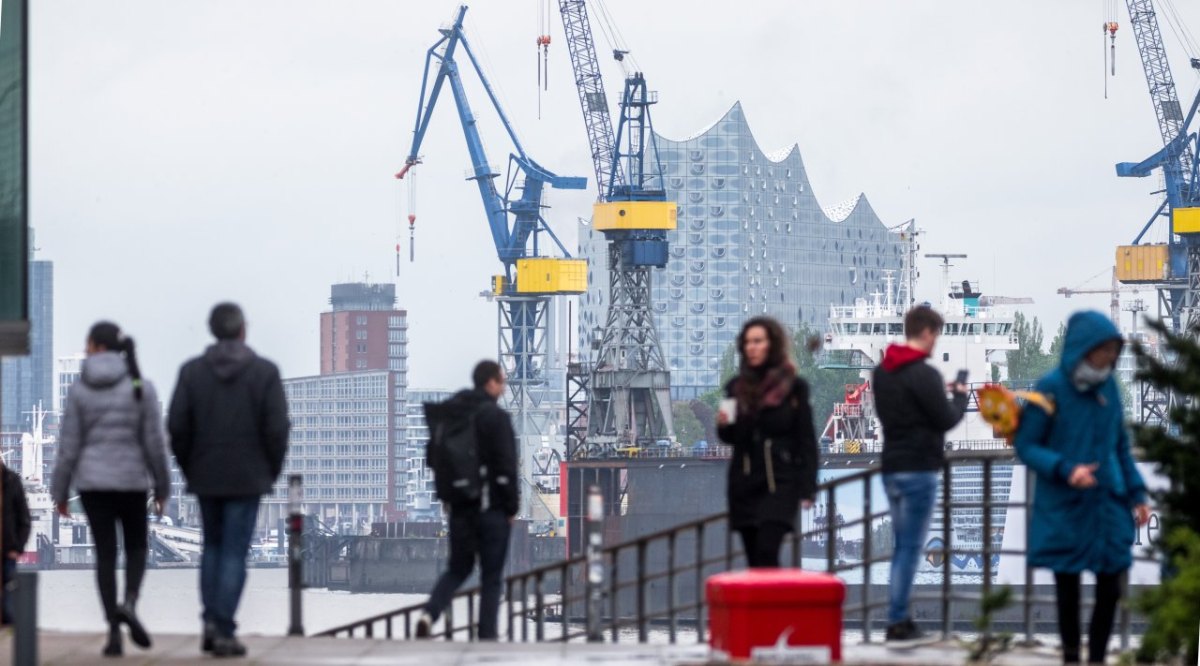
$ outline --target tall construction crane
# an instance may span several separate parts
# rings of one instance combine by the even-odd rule
[[[1162,148],[1141,162],[1116,164],[1117,175],[1123,177],[1147,177],[1156,169],[1162,169],[1166,197],[1130,245],[1117,248],[1117,273],[1122,283],[1154,283],[1163,281],[1164,273],[1169,283],[1161,292],[1160,304],[1166,305],[1166,315],[1176,330],[1196,334],[1200,329],[1200,189],[1197,185],[1196,136],[1189,129],[1200,101],[1199,94],[1185,115],[1182,109],[1163,42],[1153,0],[1125,0],[1161,136]],[[1159,217],[1166,217],[1170,224],[1169,243],[1161,245],[1139,245],[1148,230]],[[1200,61],[1192,57],[1191,66],[1200,70]]]
[[[676,228],[677,204],[667,200],[658,153],[655,147],[650,108],[657,100],[657,95],[647,89],[645,77],[639,72],[627,75],[620,104],[620,116],[614,134],[584,0],[560,0],[559,6],[597,178],[599,201],[593,208],[593,229],[604,233],[608,244],[609,302],[604,325],[594,343],[596,354],[588,379],[588,403],[586,436],[571,457],[609,457],[622,449],[647,447],[662,439],[674,440],[670,395],[670,374],[665,362],[651,310],[651,268],[666,266],[668,255],[667,233]],[[621,59],[625,52],[617,51],[614,55]]]
[[[550,299],[560,295],[574,295],[586,292],[586,261],[573,259],[542,216],[542,197],[547,186],[558,189],[586,189],[586,178],[558,176],[538,164],[527,155],[475,57],[462,28],[466,5],[459,7],[452,24],[439,30],[442,36],[427,52],[411,151],[397,177],[403,179],[410,169],[421,162],[420,149],[442,88],[448,81],[465,137],[471,164],[469,179],[476,184],[503,273],[493,277],[491,288],[499,309],[499,358],[508,376],[507,407],[514,412],[517,434],[521,442],[521,471],[524,480],[529,481],[531,460],[553,416],[541,403],[554,388],[546,373]],[[465,53],[513,145],[502,192],[497,186],[498,172],[488,160],[455,57],[459,45]],[[545,234],[561,253],[561,257],[544,256],[540,235]],[[436,69],[431,79],[431,67],[436,63]]]
[[[1067,298],[1077,295],[1096,295],[1105,294],[1110,296],[1110,317],[1114,323],[1119,323],[1120,313],[1120,295],[1123,291],[1136,293],[1140,290],[1137,285],[1122,287],[1119,283],[1116,267],[1112,271],[1112,286],[1107,289],[1089,289],[1061,287],[1055,292]]]

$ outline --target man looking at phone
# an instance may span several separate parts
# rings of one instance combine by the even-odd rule
[[[873,370],[873,390],[884,439],[882,458],[883,483],[889,501],[894,543],[890,574],[887,644],[894,646],[915,645],[925,641],[925,636],[913,622],[909,612],[909,597],[937,495],[938,473],[944,463],[944,435],[962,419],[967,403],[966,373],[962,371],[950,387],[952,396],[949,400],[940,372],[925,362],[933,351],[944,325],[942,316],[928,306],[919,306],[906,313],[904,324],[906,343],[889,346],[880,365]]]

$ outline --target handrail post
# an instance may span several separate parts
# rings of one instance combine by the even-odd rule
[[[706,627],[705,620],[706,602],[704,578],[704,546],[706,521],[700,521],[697,527],[696,556],[695,560],[696,566],[696,601],[697,605],[696,620],[697,642],[701,644],[706,642]]]
[[[677,604],[676,593],[676,566],[675,562],[676,554],[676,532],[672,531],[668,537],[668,588],[667,592],[668,598],[668,627],[669,641],[673,646],[677,641],[677,625],[676,608]]]
[[[521,642],[529,642],[529,624],[528,620],[529,606],[528,577],[522,577],[520,580],[521,596]]]
[[[505,596],[505,604],[507,608],[507,629],[506,627],[507,638],[510,643],[515,641],[514,626],[515,615],[514,606],[514,583],[512,578],[508,578],[505,584],[506,591]]]
[[[38,664],[37,603],[37,592],[38,576],[36,571],[19,569],[15,577],[16,587],[13,601],[15,629],[13,639],[13,664],[20,666],[33,666]]]
[[[474,642],[476,638],[477,625],[475,619],[477,617],[476,612],[475,594],[471,593],[467,595],[467,637],[469,642]]]
[[[991,494],[993,472],[991,459],[986,457],[983,461],[983,514],[982,518],[983,522],[983,570],[982,591],[984,600],[990,595],[992,586],[991,578],[993,569],[991,561],[992,550],[992,518],[991,511],[992,507]],[[984,627],[983,639],[986,645],[993,633],[990,620]]]
[[[731,525],[726,521],[725,540],[725,571],[732,571],[733,567],[734,554],[734,546],[733,531]]]
[[[535,575],[535,635],[535,639],[538,643],[545,641],[544,628],[544,616],[545,612],[543,587],[544,579],[544,573],[539,571]]]
[[[637,607],[636,611],[639,643],[648,643],[647,611],[646,602],[646,555],[648,543],[644,539],[638,541],[636,557],[636,603]]]
[[[1025,467],[1025,495],[1023,499],[1024,508],[1025,550],[1023,556],[1027,562],[1024,568],[1024,597],[1023,601],[1024,613],[1024,626],[1026,637],[1026,643],[1031,646],[1035,644],[1033,620],[1033,570],[1028,565],[1028,536],[1032,520],[1032,499],[1034,476],[1031,468]]]
[[[290,618],[288,636],[304,636],[302,620],[302,596],[303,578],[302,565],[304,517],[302,511],[303,489],[303,477],[297,473],[288,476],[288,554]]]
[[[585,518],[586,542],[586,593],[585,606],[587,637],[587,642],[603,642],[603,632],[601,624],[603,597],[604,569],[601,528],[604,515],[603,497],[600,488],[596,485],[590,485],[587,490],[587,509]],[[564,617],[564,632],[566,626]]]
[[[827,489],[826,516],[826,545],[827,571],[832,574],[835,570],[836,558],[836,496],[834,488],[832,486]]]
[[[942,484],[942,498],[943,520],[942,532],[943,552],[943,575],[941,600],[942,604],[943,625],[942,630],[943,640],[949,640],[952,632],[951,603],[952,572],[951,559],[953,551],[951,545],[952,532],[951,528],[952,522],[951,500],[952,468],[952,462],[948,460],[944,464]]]
[[[871,633],[869,594],[872,581],[871,574],[871,564],[873,557],[873,515],[871,485],[873,475],[869,475],[863,479],[863,514],[864,518],[863,535],[863,583],[861,587],[862,617],[862,634],[864,643],[870,643],[870,631]]]
[[[620,545],[611,550],[611,575],[609,578],[609,592],[611,608],[610,626],[611,632],[611,639],[613,643],[619,642],[619,571]]]

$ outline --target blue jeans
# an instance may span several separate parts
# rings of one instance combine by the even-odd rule
[[[888,622],[889,626],[909,619],[909,600],[915,575],[928,532],[931,514],[937,497],[938,472],[899,472],[883,474],[884,489],[888,498],[895,543],[891,562],[889,594]]]
[[[236,629],[234,618],[246,580],[246,560],[255,528],[260,498],[256,495],[244,497],[199,497],[204,542],[200,570],[200,587],[204,622],[214,626],[219,636],[232,637]]]

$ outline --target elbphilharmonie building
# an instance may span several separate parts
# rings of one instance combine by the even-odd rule
[[[882,289],[883,270],[900,270],[903,250],[898,237],[879,219],[863,194],[835,206],[822,205],[812,191],[797,145],[776,153],[765,153],[756,142],[739,102],[705,130],[682,141],[656,137],[668,196],[678,202],[678,228],[670,234],[671,254],[667,268],[654,270],[652,299],[656,325],[671,375],[673,399],[686,401],[718,385],[721,357],[733,343],[743,320],[765,313],[792,327],[823,328],[831,305],[849,305]],[[604,235],[581,223],[579,257],[589,259],[589,291],[580,297],[579,337],[585,358],[595,330],[603,325],[607,303],[606,250]]]

